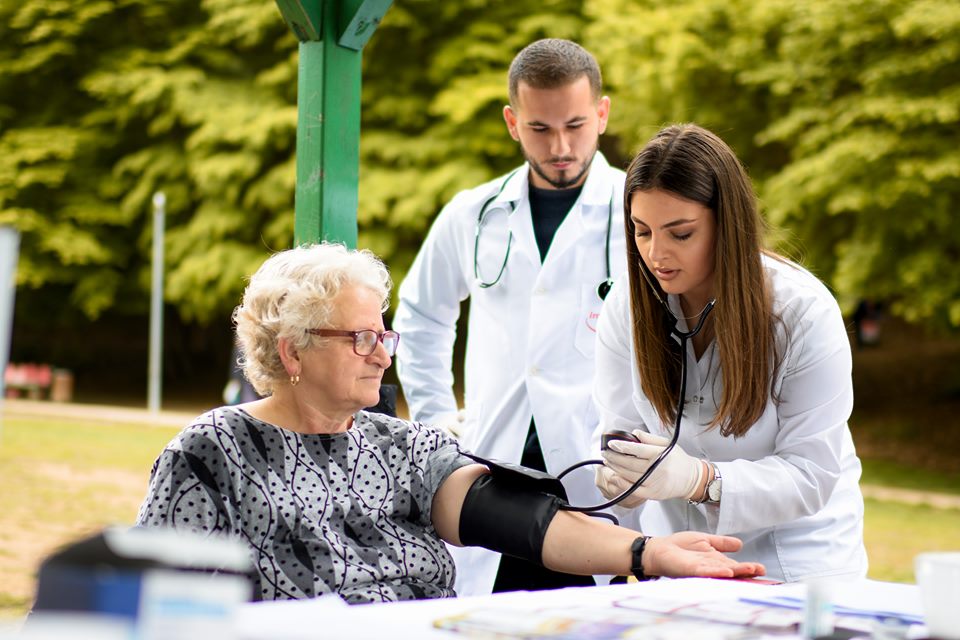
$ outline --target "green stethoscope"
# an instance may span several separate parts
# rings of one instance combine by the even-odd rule
[[[520,170],[516,169],[505,178],[496,194],[488,199],[482,206],[478,216],[475,234],[474,261],[474,275],[479,286],[484,289],[492,287],[500,281],[505,270],[509,258],[513,235],[511,230],[509,233],[505,254],[497,275],[492,281],[486,281],[480,276],[478,261],[478,251],[484,217],[487,215],[489,207],[502,193],[510,179]],[[605,268],[606,278],[597,285],[596,293],[600,299],[604,300],[613,285],[610,264],[610,242],[612,222],[613,202],[613,194],[611,193],[608,209],[608,216],[605,243]],[[508,216],[514,212],[516,208],[515,202],[511,201]]]

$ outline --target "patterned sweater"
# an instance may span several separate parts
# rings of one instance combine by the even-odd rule
[[[147,496],[138,514],[138,524],[229,534],[247,542],[258,570],[262,599],[306,598],[334,592],[352,604],[453,596],[454,563],[430,521],[433,496],[452,471],[472,462],[460,454],[455,441],[436,429],[360,410],[348,432],[333,434],[300,434],[258,420],[237,407],[221,407],[199,417],[168,444],[154,464]]]

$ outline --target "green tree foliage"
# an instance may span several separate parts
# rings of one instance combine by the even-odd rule
[[[583,25],[582,1],[546,0],[535,3],[504,0],[467,0],[451,3],[428,0],[396,1],[364,51],[363,104],[359,209],[360,243],[387,258],[397,283],[406,271],[438,210],[458,191],[483,183],[522,161],[518,146],[509,136],[501,116],[507,100],[507,68],[518,50],[533,40],[545,37],[580,38]]]
[[[162,188],[167,196],[167,299],[187,321],[221,320],[237,300],[243,281],[269,250],[286,248],[292,243],[296,112],[297,45],[273,3],[260,0],[149,1],[145,0],[0,1],[0,223],[14,223],[24,235],[19,282],[28,292],[70,291],[70,303],[92,318],[118,305],[143,312],[148,296],[152,193]],[[435,213],[457,191],[490,178],[521,159],[505,130],[500,113],[506,98],[505,70],[516,51],[531,40],[546,36],[578,38],[583,23],[581,2],[549,0],[533,11],[523,3],[473,1],[457,3],[411,0],[392,7],[365,52],[360,212],[361,245],[373,248],[391,264],[398,280],[409,265]]]
[[[832,286],[848,310],[861,297],[890,301],[894,312],[912,321],[960,328],[960,132],[960,5],[926,0],[802,1],[690,0],[668,3],[627,0],[593,0],[586,5],[590,20],[585,40],[603,60],[615,99],[613,127],[633,149],[665,122],[696,121],[715,130],[733,145],[754,174],[769,220],[788,232],[783,244],[802,247],[804,261]]]
[[[152,193],[162,189],[167,195],[167,297],[185,318],[206,321],[236,303],[244,275],[257,265],[269,247],[284,248],[292,238],[293,144],[295,137],[295,43],[272,4],[262,2],[147,0],[1,1],[0,17],[0,223],[16,224],[23,236],[19,278],[25,290],[69,290],[69,303],[93,319],[110,307],[144,310],[148,299]]]
[[[361,243],[385,257],[399,281],[438,210],[454,193],[503,172],[522,158],[502,123],[507,68],[515,52],[535,38],[551,36],[579,39],[599,57],[614,104],[605,149],[632,152],[665,122],[698,121],[729,140],[751,169],[770,220],[787,233],[776,239],[802,247],[805,262],[832,286],[846,306],[860,296],[892,301],[894,311],[916,321],[960,327],[960,224],[953,212],[960,207],[960,6],[929,0],[764,0],[678,0],[668,3],[651,0],[434,1],[396,0],[364,51],[359,218]],[[273,2],[260,0],[0,0],[0,223],[14,223],[23,233],[20,273],[21,295],[69,296],[67,303],[93,319],[108,309],[142,313],[148,301],[151,195],[160,188],[168,194],[166,299],[187,322],[221,321],[235,304],[245,276],[271,251],[292,243],[296,106],[297,45]]]

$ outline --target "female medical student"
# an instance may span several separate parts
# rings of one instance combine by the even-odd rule
[[[620,505],[636,517],[644,506],[644,533],[665,533],[690,529],[737,536],[745,543],[736,558],[765,563],[769,577],[790,581],[827,577],[864,577],[868,565],[863,540],[863,499],[858,484],[861,468],[847,423],[853,404],[850,346],[837,303],[822,283],[801,267],[762,248],[763,224],[748,175],[730,148],[714,134],[693,124],[663,128],[639,153],[628,169],[625,188],[628,279],[619,279],[606,301],[598,324],[595,398],[601,413],[600,431],[632,431],[637,441],[614,440],[603,453],[604,465],[597,469],[596,484],[607,497],[617,496],[637,481],[666,449],[678,427],[680,437],[646,481]],[[682,415],[677,419],[678,397],[683,393]]]

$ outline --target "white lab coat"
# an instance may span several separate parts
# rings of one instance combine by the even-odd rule
[[[617,509],[623,524],[657,536],[687,529],[737,536],[745,545],[735,558],[765,563],[768,575],[788,582],[820,577],[863,577],[868,567],[863,540],[863,499],[859,487],[861,468],[847,423],[853,404],[850,348],[840,309],[829,292],[809,271],[765,257],[763,263],[773,285],[775,309],[783,320],[778,343],[788,345],[775,385],[782,403],[770,401],[758,422],[742,438],[722,437],[718,428],[705,430],[716,410],[722,387],[715,341],[696,362],[691,343],[687,350],[687,400],[678,443],[687,454],[715,462],[722,476],[722,498],[719,505],[689,505],[686,500],[649,501],[625,517],[625,510]],[[602,417],[594,441],[596,447],[601,432],[611,429],[643,429],[662,436],[671,436],[672,426],[664,425],[641,390],[633,353],[627,278],[622,278],[608,297],[599,322],[595,398]],[[682,316],[676,295],[667,298],[674,315]],[[680,330],[689,329],[681,317]]]
[[[471,297],[465,365],[465,433],[460,442],[465,448],[487,458],[519,463],[532,416],[535,420],[547,470],[554,474],[585,458],[591,451],[591,437],[599,420],[591,398],[596,324],[602,303],[596,292],[598,284],[606,278],[605,253],[609,216],[609,255],[612,278],[625,277],[625,244],[622,203],[624,173],[610,167],[598,151],[579,198],[560,225],[542,265],[534,234],[528,197],[528,165],[524,165],[504,184],[505,176],[458,194],[439,214],[399,291],[399,303],[392,327],[402,335],[397,355],[398,373],[413,421],[441,421],[457,411],[451,364],[460,301]],[[481,548],[450,548],[457,563],[456,590],[460,596],[491,593],[500,555]],[[482,289],[474,275],[475,234],[481,206],[493,197],[487,211],[516,204],[510,216],[498,215],[503,224],[484,226],[479,262],[484,280],[493,281],[502,263],[510,231],[513,236],[508,262],[499,283]],[[563,480],[570,500],[575,505],[597,504],[603,499],[594,485],[592,468],[573,472]]]

